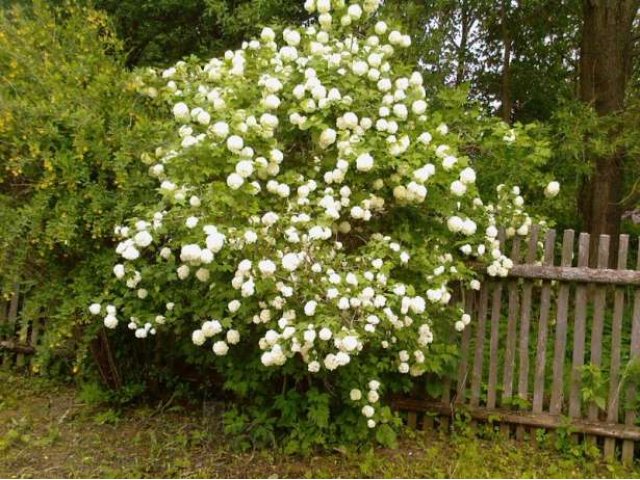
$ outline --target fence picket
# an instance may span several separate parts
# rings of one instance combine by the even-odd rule
[[[519,358],[518,397],[524,401],[528,400],[529,394],[529,337],[531,310],[531,302],[533,285],[531,281],[525,281],[522,291],[522,299],[520,317]],[[531,230],[525,263],[532,264],[536,261],[537,245],[539,228],[536,224]],[[516,438],[520,440],[524,438],[525,430],[521,424],[516,427]]]
[[[491,314],[489,356],[489,367],[487,391],[487,400],[486,404],[487,408],[494,408],[496,404],[497,396],[496,388],[497,390],[498,354],[499,330],[501,314],[502,294],[503,282],[499,280],[494,283],[494,288],[492,298]],[[504,229],[500,229],[498,236],[501,250],[505,248],[506,237]]]
[[[569,284],[562,283],[558,290],[557,308],[553,365],[553,376],[551,396],[549,412],[554,415],[560,414],[562,409],[564,371],[564,364],[566,348],[567,326],[567,322],[570,288]],[[563,246],[562,251],[561,266],[566,267],[571,266],[572,260],[574,240],[574,230],[565,230],[563,238]]]
[[[576,286],[575,299],[575,318],[573,344],[572,366],[570,383],[569,404],[569,416],[572,418],[581,418],[581,389],[582,368],[584,364],[585,352],[586,323],[587,307],[587,288],[586,284],[580,284]],[[587,267],[589,263],[590,234],[585,233],[580,233],[579,240],[578,267]]]
[[[510,404],[513,394],[513,380],[515,364],[515,357],[517,326],[517,319],[519,307],[519,287],[516,279],[512,279],[508,281],[508,310],[507,333],[505,351],[503,377],[503,383],[502,406]],[[516,237],[513,241],[511,255],[510,257],[514,264],[519,263],[520,257],[520,238]],[[510,431],[509,424],[503,423],[501,427],[502,435],[508,436]]]
[[[18,315],[19,299],[20,301],[19,292],[19,285],[15,283],[12,295],[9,302],[7,322],[8,326],[9,336],[12,336],[15,332],[15,328],[17,320]],[[12,355],[8,352],[3,358],[3,362],[2,364],[3,368],[8,369],[11,364]]]
[[[613,423],[617,423],[619,419],[619,378],[622,325],[623,312],[624,308],[624,290],[620,288],[616,288],[614,296],[614,309],[612,322],[611,354],[609,375],[610,379],[608,398],[607,421]],[[626,269],[628,253],[629,235],[620,235],[618,252],[617,269],[622,270]],[[604,445],[604,456],[609,459],[614,458],[616,442],[614,438],[606,438]]]
[[[544,378],[546,363],[546,349],[550,308],[551,290],[550,282],[544,281],[541,292],[539,324],[538,328],[534,380],[534,392],[532,406],[533,413],[541,413],[543,409],[544,391]],[[555,230],[549,230],[546,234],[543,265],[553,265],[554,251],[556,235]]]
[[[456,395],[455,399],[456,403],[463,403],[465,400],[465,391],[467,382],[467,378],[469,374],[469,367],[468,363],[469,359],[469,347],[471,336],[471,326],[469,325],[462,331],[461,348],[461,357],[458,369],[458,379]],[[465,312],[472,316],[472,322],[476,321],[473,317],[476,296],[474,291],[471,290],[466,293],[465,304]]]
[[[42,321],[39,319],[35,319],[32,323],[30,338],[30,345],[35,349],[37,349],[41,331],[42,327]],[[33,356],[30,363],[33,367],[34,358]]]
[[[476,341],[474,357],[471,391],[470,406],[479,406],[480,393],[483,369],[483,355],[485,336],[485,329],[487,312],[488,292],[488,282],[482,282],[478,303],[478,318],[476,330]]]
[[[492,297],[491,316],[490,341],[489,360],[489,372],[487,390],[487,408],[492,409],[496,407],[497,391],[498,352],[499,332],[501,314],[502,282],[499,281],[494,283],[494,288]]]
[[[590,362],[592,366],[600,368],[602,360],[602,353],[604,317],[606,302],[606,286],[598,286],[596,289],[594,303],[594,311],[591,335],[591,353]],[[598,245],[597,269],[603,269],[608,267],[610,239],[609,235],[600,235]],[[588,410],[588,420],[597,422],[599,414],[599,408],[594,401],[590,403]],[[596,438],[588,435],[587,440],[590,442],[595,442]]]
[[[7,301],[0,299],[0,343],[5,339],[3,334],[4,326],[8,321],[7,316],[7,311],[9,306]],[[2,365],[4,357],[6,356],[0,348],[0,365]]]
[[[631,346],[630,353],[630,362],[635,361],[640,357],[640,288],[636,288],[634,296],[634,302],[632,318]],[[637,385],[631,384],[626,387],[625,404],[625,412],[624,423],[630,426],[635,424],[636,414],[634,408],[629,408],[633,401],[636,393]],[[622,459],[623,463],[628,464],[632,463],[635,445],[632,440],[624,440],[622,446]],[[636,269],[640,271],[640,241],[638,247],[638,259]]]

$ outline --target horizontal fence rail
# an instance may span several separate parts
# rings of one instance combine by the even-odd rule
[[[619,456],[626,463],[631,462],[640,439],[640,428],[636,423],[638,411],[637,377],[640,373],[640,250],[630,250],[630,238],[620,234],[612,256],[610,236],[602,235],[598,238],[596,251],[590,251],[591,239],[589,234],[581,233],[577,238],[573,229],[563,232],[560,248],[556,249],[556,231],[548,230],[541,239],[539,227],[534,227],[528,239],[515,238],[503,244],[515,265],[506,279],[486,278],[479,291],[465,291],[465,310],[472,315],[472,321],[459,338],[460,353],[456,377],[440,399],[414,396],[394,399],[396,408],[408,412],[409,426],[418,426],[419,414],[424,413],[425,427],[433,424],[435,418],[446,427],[459,412],[473,421],[494,424],[504,435],[536,441],[538,431],[566,431],[572,442],[580,441],[601,447],[607,459]],[[628,268],[629,257],[633,257],[634,269]],[[616,258],[615,268],[610,268],[611,258]]]

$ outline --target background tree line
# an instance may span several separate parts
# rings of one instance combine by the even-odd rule
[[[561,223],[595,233],[620,233],[622,215],[629,217],[637,206],[640,192],[636,186],[638,136],[635,132],[638,100],[638,0],[385,0],[386,8],[394,11],[411,30],[414,41],[411,54],[431,76],[431,88],[468,85],[470,98],[481,102],[486,109],[498,113],[506,123],[544,121],[553,142],[552,168],[563,182],[568,205]],[[96,0],[95,6],[109,12],[124,43],[129,66],[167,64],[189,54],[208,55],[233,47],[263,24],[275,22],[302,22],[306,17],[301,2],[286,0],[191,0],[133,1]]]

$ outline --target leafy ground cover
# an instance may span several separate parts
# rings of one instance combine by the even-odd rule
[[[460,434],[448,435],[436,432],[406,432],[397,449],[364,449],[360,451],[336,451],[303,457],[282,455],[276,447],[269,449],[241,449],[235,439],[223,435],[221,417],[222,404],[205,402],[182,405],[172,402],[115,410],[106,406],[97,407],[86,401],[87,395],[70,386],[36,378],[28,378],[0,371],[0,477],[264,477],[275,478],[298,477],[383,477],[387,478],[436,477],[640,477],[640,471],[584,457],[576,457],[510,440],[486,439]]]

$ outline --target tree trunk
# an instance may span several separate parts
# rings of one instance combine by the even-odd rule
[[[580,62],[580,97],[582,101],[593,106],[599,116],[615,115],[623,109],[630,61],[631,57],[630,52],[632,24],[638,9],[638,0],[583,0],[583,20]],[[622,165],[625,154],[622,150],[618,150],[607,156],[592,159],[592,175],[583,184],[578,201],[585,229],[592,234],[592,239],[597,240],[599,234],[612,234],[614,253],[620,228],[622,189]],[[613,129],[610,133],[612,144],[618,134],[618,129]]]
[[[466,64],[468,41],[470,26],[470,22],[469,7],[467,1],[462,1],[460,6],[461,16],[461,36],[460,43],[457,54],[458,60],[457,64],[455,85],[459,86],[465,81]]]
[[[512,108],[511,75],[511,62],[512,40],[511,33],[509,29],[508,0],[503,0],[501,6],[501,27],[504,50],[503,54],[501,96],[501,117],[506,123],[511,124],[512,116]]]

